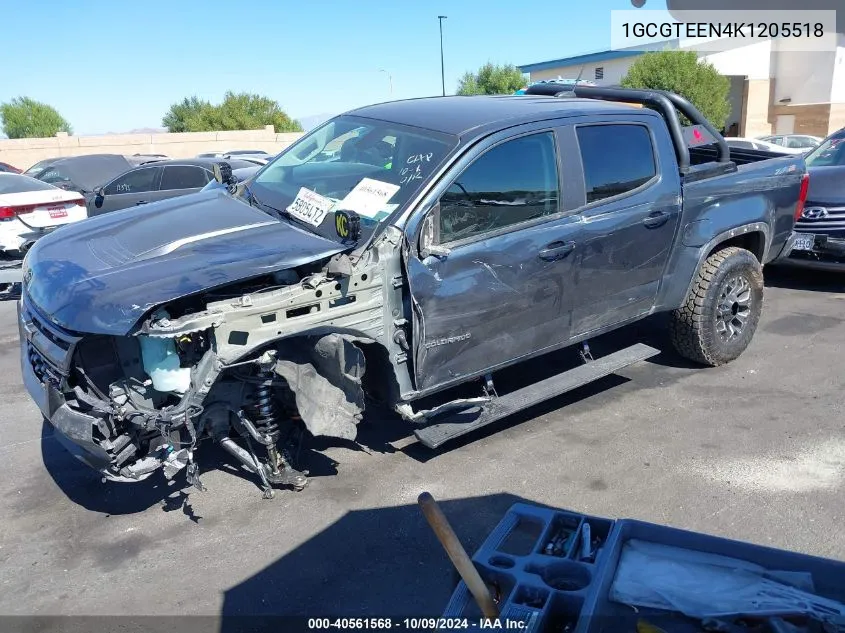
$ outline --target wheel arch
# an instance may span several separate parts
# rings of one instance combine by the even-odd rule
[[[696,265],[684,291],[683,298],[687,297],[695,283],[700,270],[709,257],[722,249],[734,246],[750,251],[761,265],[765,260],[767,251],[771,242],[769,225],[759,222],[739,226],[719,233],[698,249],[698,253]]]

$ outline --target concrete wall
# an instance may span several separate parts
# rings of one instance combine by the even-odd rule
[[[781,115],[794,116],[793,134],[806,134],[815,136],[824,137],[834,130],[831,126],[831,104],[806,104],[804,105],[772,105],[769,118],[773,125],[773,132],[776,128],[777,117]]]
[[[301,133],[276,133],[271,128],[262,130],[185,133],[134,134],[91,136],[71,136],[61,133],[55,137],[47,138],[12,139],[0,140],[0,162],[6,162],[24,170],[42,159],[102,153],[126,154],[147,153],[164,154],[173,158],[189,158],[201,153],[242,149],[254,149],[277,153],[301,137]]]
[[[836,53],[832,51],[817,52],[799,51],[773,51],[773,69],[772,76],[775,81],[773,105],[779,105],[783,99],[789,99],[791,105],[816,104],[826,104],[831,102]]]
[[[772,134],[772,123],[769,119],[769,107],[771,100],[771,85],[769,79],[750,79],[746,81],[742,120],[740,124],[740,136],[747,137],[757,137]]]

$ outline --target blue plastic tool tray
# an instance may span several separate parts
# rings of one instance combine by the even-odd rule
[[[513,505],[473,557],[473,562],[498,599],[501,620],[521,620],[526,623],[523,632],[588,633],[612,633],[635,632],[638,619],[642,618],[670,633],[700,632],[702,623],[673,612],[632,607],[608,600],[623,545],[633,539],[726,556],[750,562],[772,570],[812,573],[816,595],[845,603],[845,563],[794,553],[633,520],[613,520],[519,503]],[[465,584],[459,582],[443,614],[445,618],[480,618],[480,612]],[[547,545],[562,529],[576,535],[550,556]],[[583,551],[582,535],[586,524],[591,537],[591,556],[581,561]]]

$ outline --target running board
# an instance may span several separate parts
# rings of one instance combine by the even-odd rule
[[[482,406],[479,414],[477,408],[470,410],[476,412],[476,418],[464,421],[460,421],[451,416],[451,421],[435,423],[415,431],[415,436],[424,446],[434,449],[453,439],[462,436],[510,415],[609,375],[628,366],[659,354],[658,350],[644,344],[639,343],[632,346],[589,362],[567,371],[493,400]],[[466,417],[474,414],[470,413],[458,415]]]

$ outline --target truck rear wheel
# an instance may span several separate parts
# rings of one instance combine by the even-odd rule
[[[748,347],[759,322],[763,300],[763,280],[762,267],[754,255],[747,250],[736,247],[728,247],[711,254],[701,267],[683,305],[672,313],[669,330],[674,347],[685,358],[710,366],[718,366],[736,359]]]

